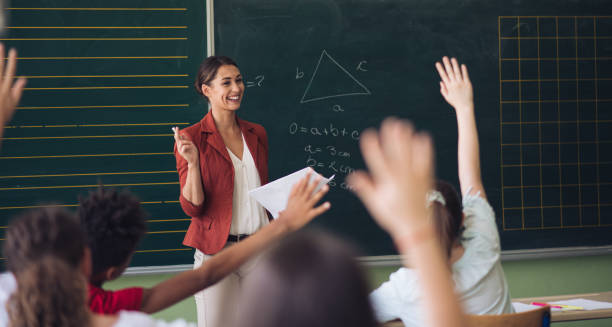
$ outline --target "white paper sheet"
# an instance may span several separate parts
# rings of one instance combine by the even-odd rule
[[[581,307],[585,310],[612,309],[612,303],[585,299],[579,298],[572,299],[550,302],[548,303],[552,304],[567,305]]]
[[[293,185],[303,178],[304,178],[308,171],[312,172],[310,179],[311,181],[318,177],[322,178],[315,190],[316,193],[319,189],[333,179],[335,174],[328,178],[325,178],[309,167],[307,167],[284,177],[278,179],[265,185],[249,191],[249,195],[257,201],[272,214],[275,219],[278,218],[279,212],[286,208],[289,196]]]
[[[534,310],[540,308],[541,306],[532,305],[530,304],[526,304],[519,302],[513,302],[512,304],[515,311],[517,313]]]

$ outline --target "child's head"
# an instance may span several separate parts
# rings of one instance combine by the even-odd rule
[[[8,269],[17,276],[25,269],[42,257],[48,255],[58,258],[74,268],[80,267],[85,274],[90,274],[91,266],[86,238],[75,216],[71,213],[63,209],[55,207],[49,207],[27,211],[11,221],[7,229],[3,249]]]
[[[238,316],[237,326],[266,327],[291,326],[295,327],[376,326],[372,310],[369,304],[367,283],[361,270],[355,259],[355,252],[344,243],[326,234],[309,232],[303,232],[287,238],[267,254],[247,278]]]
[[[80,198],[80,205],[78,209],[78,214],[81,224],[87,235],[92,256],[92,279],[103,281],[116,278],[125,270],[138,243],[146,231],[145,219],[146,213],[141,207],[139,200],[128,191],[119,192],[113,189],[107,189],[100,187],[95,191],[91,192],[86,198]]]
[[[29,210],[12,220],[7,229],[3,249],[8,268],[14,275],[17,281],[17,288],[7,303],[7,311],[11,326],[89,326],[89,314],[86,307],[86,291],[85,276],[90,273],[91,263],[86,238],[75,216],[66,210],[54,207]]]
[[[86,306],[87,296],[87,285],[84,275],[64,260],[49,254],[44,255],[28,265],[15,275],[17,282],[17,289],[10,297],[6,305],[9,319],[9,326],[20,326],[39,327],[54,326],[73,327],[90,326],[91,316]]]
[[[428,200],[433,210],[433,214],[436,230],[441,241],[443,250],[446,251],[447,256],[450,257],[452,249],[460,240],[463,227],[463,215],[461,201],[458,193],[452,185],[444,181],[436,181],[435,192],[431,192]]]

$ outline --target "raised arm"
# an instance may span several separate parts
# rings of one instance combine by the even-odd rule
[[[175,143],[175,154],[177,157],[177,169],[179,174],[181,189],[181,196],[190,203],[187,204],[180,202],[186,214],[193,217],[198,215],[196,208],[201,208],[205,198],[202,183],[199,161],[199,154],[198,149],[193,142],[180,132],[178,127],[173,127]]]
[[[432,225],[431,212],[426,205],[426,195],[433,187],[433,152],[430,136],[420,133],[415,133],[410,125],[395,119],[386,119],[383,123],[380,133],[369,131],[363,132],[361,139],[361,150],[369,172],[358,171],[349,176],[349,184],[377,222],[391,235],[400,253],[410,259],[410,266],[416,269],[422,291],[423,304],[427,326],[434,327],[455,327],[464,326],[463,315],[456,297],[450,277],[450,270]]]
[[[256,254],[260,253],[266,247],[287,234],[299,229],[331,207],[328,202],[315,206],[318,202],[329,189],[327,185],[322,188],[317,192],[313,193],[318,181],[308,183],[309,174],[293,187],[286,209],[280,213],[278,219],[265,226],[248,238],[223,250],[208,260],[198,269],[181,273],[149,289],[144,289],[141,311],[149,313],[157,312],[174,304],[193,294],[214,284],[238,268]]]
[[[0,42],[0,139],[3,135],[4,125],[9,122],[14,112],[19,101],[26,82],[25,78],[19,78],[14,84],[13,82],[16,69],[17,53],[15,49],[10,49],[8,59],[5,63],[5,52],[4,45]]]
[[[486,198],[486,196],[482,182],[479,153],[479,144],[474,111],[473,92],[467,68],[464,64],[460,66],[455,58],[449,60],[448,57],[443,57],[442,63],[438,62],[435,65],[441,78],[440,87],[440,91],[445,100],[453,107],[456,113],[458,128],[458,168],[461,192],[465,197],[467,191],[471,188],[471,193],[475,194],[479,191],[481,197]]]

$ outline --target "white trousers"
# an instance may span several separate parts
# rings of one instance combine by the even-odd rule
[[[256,260],[252,260],[242,265],[238,270],[236,270],[214,285],[194,294],[197,310],[198,327],[222,327],[227,326],[231,318],[231,315],[236,313],[238,309],[238,296],[240,291],[241,283],[245,276],[254,266]],[[214,255],[207,255],[196,249],[194,256],[194,269],[196,269],[208,260]],[[225,247],[233,245],[233,242],[228,242]]]

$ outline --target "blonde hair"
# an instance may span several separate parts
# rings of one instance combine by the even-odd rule
[[[65,263],[61,260],[52,256],[46,256],[39,260],[30,264],[15,276],[17,280],[17,289],[11,296],[6,305],[9,318],[9,327],[82,327],[91,325],[91,315],[86,306],[87,300],[86,281],[81,272]]]

